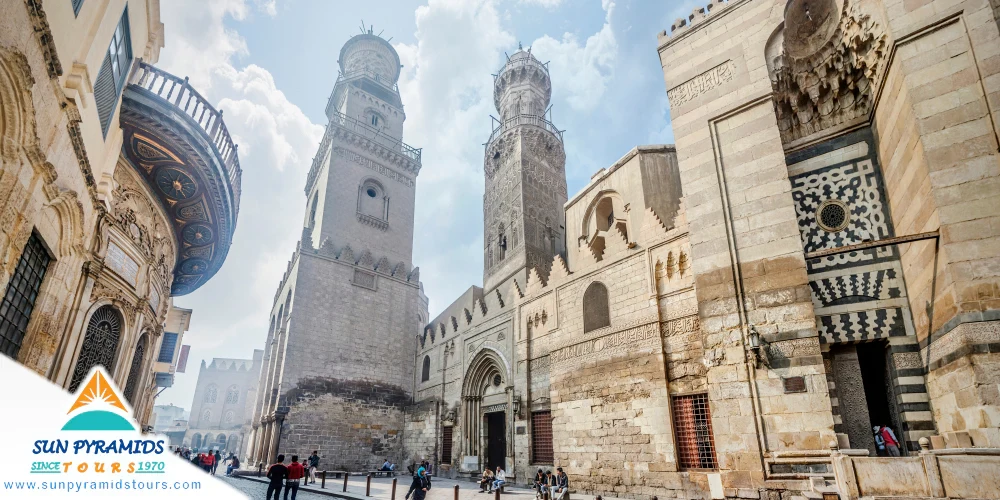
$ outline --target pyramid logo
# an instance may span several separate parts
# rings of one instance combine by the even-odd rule
[[[61,429],[67,431],[133,431],[137,429],[129,417],[129,411],[113,383],[103,367],[97,366],[92,370],[88,381],[78,391],[76,400],[67,413],[73,415]]]

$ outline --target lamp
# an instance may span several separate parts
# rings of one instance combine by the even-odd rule
[[[752,355],[754,359],[755,365],[758,369],[762,365],[768,368],[770,368],[767,350],[767,341],[763,339],[754,324],[750,324],[747,340]]]

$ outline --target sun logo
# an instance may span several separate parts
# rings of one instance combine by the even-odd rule
[[[117,389],[109,379],[103,368],[98,366],[94,368],[87,383],[78,390],[77,397],[67,414],[77,413],[64,426],[62,430],[85,430],[89,431],[108,430],[135,430],[135,426],[127,418],[129,411],[120,397]],[[96,409],[78,411],[90,406],[96,406]],[[108,411],[108,407],[116,411]]]

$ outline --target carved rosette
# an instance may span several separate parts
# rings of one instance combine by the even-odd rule
[[[786,144],[826,129],[850,122],[869,113],[872,105],[873,84],[877,79],[881,65],[887,51],[887,37],[883,28],[858,8],[856,3],[848,0],[793,0],[786,11],[783,53],[775,61],[772,75],[773,99],[782,140]]]

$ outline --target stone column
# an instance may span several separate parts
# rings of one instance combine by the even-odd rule
[[[511,461],[510,468],[506,464],[505,467],[509,473],[514,473],[513,469],[514,451],[514,429],[516,416],[514,408],[514,388],[512,384],[505,389],[507,399],[507,409],[505,412],[505,418],[506,422],[505,429],[505,435],[506,447],[505,454]]]

